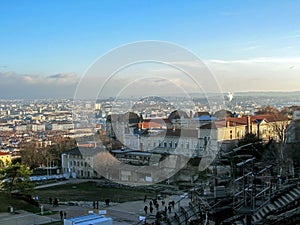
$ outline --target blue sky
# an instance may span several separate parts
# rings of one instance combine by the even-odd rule
[[[51,0],[45,1],[33,0],[29,1],[2,1],[0,7],[0,73],[12,72],[18,74],[27,74],[35,76],[50,76],[54,74],[74,73],[80,77],[93,61],[111,49],[130,42],[145,40],[159,40],[172,42],[180,45],[192,51],[207,63],[218,77],[225,80],[224,76],[230,76],[235,72],[247,70],[244,66],[238,68],[233,66],[245,62],[255,63],[257,59],[267,59],[268,64],[273,58],[276,65],[283,59],[284,68],[297,68],[300,56],[300,1],[258,1],[163,1],[137,0],[121,1],[73,0],[67,1]],[[225,68],[225,71],[229,70],[233,73],[220,74],[224,69],[225,64],[230,64],[231,68]],[[274,86],[271,90],[276,90],[279,88]],[[266,75],[271,71],[267,68]],[[231,89],[227,84],[226,89]],[[250,68],[255,70],[255,66]]]

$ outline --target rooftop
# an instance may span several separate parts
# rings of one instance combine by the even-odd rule
[[[101,222],[112,221],[112,219],[108,217],[100,216],[102,215],[93,214],[89,214],[87,215],[66,219],[68,221],[72,222],[72,224],[83,225],[89,225]]]

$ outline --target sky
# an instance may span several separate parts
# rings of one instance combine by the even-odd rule
[[[0,98],[41,98],[72,97],[80,80],[100,57],[112,50],[129,43],[147,40],[155,40],[173,43],[192,52],[203,61],[217,81],[222,91],[226,92],[253,91],[300,91],[300,15],[300,1],[291,0],[279,1],[264,0],[224,1],[199,1],[119,0],[88,0],[51,0],[40,1],[36,0],[22,1],[2,1],[0,7]],[[103,84],[108,75],[100,72],[97,78]],[[132,79],[139,76],[139,72],[132,73]],[[133,92],[139,92],[144,90],[136,88]],[[122,79],[122,85],[126,85],[126,80]]]

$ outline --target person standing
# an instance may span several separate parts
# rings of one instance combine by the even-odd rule
[[[147,214],[148,206],[145,206],[144,208],[145,214]]]
[[[150,211],[151,215],[153,212],[153,208],[154,207],[150,206]]]
[[[60,219],[62,222],[63,218],[63,211],[60,211]]]
[[[58,206],[58,199],[56,197],[53,202],[53,206]]]

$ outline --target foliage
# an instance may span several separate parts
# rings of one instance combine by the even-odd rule
[[[41,162],[42,162],[44,155],[41,148],[37,148],[34,144],[35,143],[27,143],[21,145],[21,152],[20,150],[21,158],[21,163],[31,168],[32,169],[38,167]]]
[[[298,109],[295,107],[287,107],[283,108],[280,112],[277,108],[271,106],[267,106],[263,108],[261,108],[254,114],[259,115],[267,114],[272,115],[274,122],[272,123],[270,123],[273,130],[273,132],[275,132],[278,138],[278,141],[283,142],[285,141],[285,132],[287,127],[289,123],[290,118],[292,114],[293,110]]]
[[[257,158],[258,159],[260,159],[265,148],[264,147],[262,143],[261,144],[261,139],[258,138],[255,134],[249,133],[245,135],[243,139],[239,140],[238,145],[239,146],[243,146],[249,144],[253,144],[253,146],[251,146],[244,148],[241,150],[240,150],[239,154],[251,154]]]
[[[75,139],[67,138],[62,141],[59,142],[55,145],[50,146],[48,149],[47,149],[50,155],[51,160],[55,162],[56,162],[57,165],[61,165],[61,156],[62,152],[69,150],[77,146]]]
[[[4,162],[1,160],[0,161],[0,169],[4,168],[5,166]]]
[[[55,144],[50,146],[39,148],[41,147],[37,147],[34,143],[24,143],[21,147],[21,158],[22,164],[23,164],[33,169],[40,166],[61,165],[61,153],[67,150],[69,150],[76,146],[76,142],[75,139],[68,138],[64,138],[64,139],[57,140]]]
[[[33,189],[33,185],[30,179],[31,172],[26,166],[19,163],[13,164],[12,163],[0,170],[0,176],[2,181],[1,185],[3,190],[10,194],[14,191],[18,191],[20,193],[25,194],[30,193]]]
[[[247,133],[244,137],[243,139],[239,140],[238,145],[239,146],[245,145],[251,143],[256,143],[261,141],[256,135],[251,133]]]

